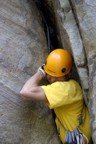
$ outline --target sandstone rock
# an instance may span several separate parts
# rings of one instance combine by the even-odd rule
[[[80,78],[82,85],[83,89],[84,87],[86,91],[87,90],[89,89],[88,82],[88,72],[86,68],[80,68],[82,67],[78,68],[78,73],[81,77]]]
[[[41,64],[45,62],[45,60],[47,53],[47,48],[46,41],[44,33],[42,29],[42,26],[39,21],[39,17],[35,15],[32,15],[36,9],[36,7],[32,1],[32,7],[31,9],[31,5],[29,5],[27,1],[8,1],[8,3],[6,3],[2,1],[0,1],[0,8],[1,6],[0,15],[0,43],[1,41],[0,54],[1,70],[0,74],[2,78],[0,81],[12,89],[12,90],[17,91],[20,89],[20,85],[28,78],[28,74],[29,75],[35,74],[33,73],[37,71],[37,69]]]
[[[44,62],[47,55],[47,47],[46,40],[41,21],[40,14],[39,14],[35,4],[33,1],[19,0],[1,0],[0,3],[0,144],[48,144],[46,143],[53,144],[60,144],[56,133],[55,126],[53,121],[51,112],[43,103],[31,101],[31,102],[26,101],[25,103],[18,94],[21,88],[27,79],[36,72],[38,67]]]
[[[89,76],[88,80],[89,86],[89,105],[91,120],[92,137],[93,139],[94,144],[96,143],[96,109],[95,111],[96,103],[96,72],[96,28],[95,30],[96,24],[96,6],[96,2],[94,0],[90,1],[88,0],[84,1],[80,1],[78,0],[76,1],[72,1],[73,7],[74,7],[76,16],[78,20],[80,31],[82,36],[83,42],[85,48],[87,60],[88,61],[87,65],[89,70]]]

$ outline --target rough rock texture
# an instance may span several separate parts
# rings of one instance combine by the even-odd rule
[[[89,84],[89,107],[91,118],[92,137],[94,142],[94,144],[96,143],[96,1],[92,0],[92,1],[87,0],[83,1],[76,0],[78,1],[72,1],[72,6],[74,7],[76,16],[78,20],[80,32],[81,32],[83,42],[86,53],[87,61],[88,61],[87,65],[89,70],[89,78],[88,76]]]
[[[42,63],[44,63],[47,52],[47,48],[46,41],[41,21],[40,16],[34,3],[34,1],[30,0],[1,0],[0,3],[0,67],[0,93],[1,91],[0,100],[0,144],[13,144],[17,143],[24,144],[59,144],[58,138],[56,134],[54,123],[52,117],[51,111],[42,103],[34,102],[26,102],[22,100],[18,94],[22,86],[28,77],[33,74]],[[76,68],[75,73],[75,77],[79,77],[82,87],[84,94],[85,101],[89,108],[91,119],[92,138],[94,143],[96,143],[96,98],[96,2],[93,0],[54,0],[45,0],[41,0],[44,7],[44,11],[55,30],[59,46],[68,49],[73,55],[74,61]]]
[[[56,132],[51,112],[43,103],[31,101],[31,102],[26,101],[26,102],[22,100],[18,94],[25,81],[32,75],[36,72],[38,67],[44,62],[47,54],[47,49],[46,40],[41,21],[40,16],[38,12],[35,4],[33,1],[25,0],[0,0],[0,144],[55,144],[59,144],[59,141]]]

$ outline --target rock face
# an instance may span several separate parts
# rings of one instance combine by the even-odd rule
[[[22,100],[18,94],[25,81],[32,75],[36,72],[37,68],[44,62],[47,54],[48,53],[45,35],[44,33],[40,15],[33,0],[1,0],[0,3],[0,93],[1,91],[0,98],[0,144],[40,144],[59,144],[60,142],[57,136],[51,112],[43,103],[39,102],[26,102]],[[59,46],[66,48],[73,54],[74,61],[77,71],[75,75],[79,76],[80,81],[84,93],[84,97],[85,101],[88,106],[90,112],[91,122],[92,137],[94,144],[96,143],[96,112],[95,108],[96,102],[96,27],[96,2],[93,0],[85,0],[81,1],[79,0],[45,0],[41,0],[45,12],[47,16],[55,30]]]
[[[89,71],[88,70],[89,75],[88,79],[89,85],[89,107],[91,118],[92,137],[94,142],[94,144],[96,143],[96,39],[96,28],[95,30],[96,24],[96,17],[96,1],[93,0],[91,1],[88,0],[83,2],[81,1],[75,1],[71,4],[73,5],[76,12],[76,15],[78,19],[80,31],[82,36],[83,44],[85,49],[87,61],[88,61],[87,64]]]
[[[26,101],[26,102],[22,100],[18,94],[25,81],[32,75],[36,72],[38,67],[44,62],[47,55],[47,47],[46,40],[42,25],[41,19],[35,4],[33,1],[21,0],[1,0],[0,3],[0,144],[40,144],[38,143],[45,144],[59,144],[59,141],[56,132],[51,112],[43,103],[31,101],[31,102]]]
[[[36,7],[32,1],[32,3],[30,6],[27,1],[11,1],[5,2],[1,1],[0,4],[0,41],[1,45],[0,50],[0,63],[1,61],[0,69],[0,73],[1,77],[0,81],[7,85],[11,89],[17,91],[20,89],[20,86],[25,80],[30,75],[34,74],[34,73],[41,64],[42,62],[44,63],[47,52],[47,48],[46,41],[44,33],[42,29],[42,26],[39,21],[40,21],[38,16],[32,14],[36,11]],[[33,9],[31,6],[32,5]]]

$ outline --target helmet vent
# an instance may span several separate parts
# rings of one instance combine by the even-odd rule
[[[64,68],[60,71],[63,73],[65,73],[66,69],[67,68]]]

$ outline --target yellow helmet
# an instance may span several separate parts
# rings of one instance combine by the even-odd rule
[[[72,67],[72,57],[70,53],[66,50],[60,48],[58,49],[53,50],[49,55],[48,55],[46,63],[44,67],[44,71],[48,74],[55,77],[60,77],[65,75],[69,73]]]

